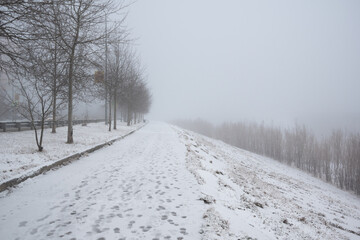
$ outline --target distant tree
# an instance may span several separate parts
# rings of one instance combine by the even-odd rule
[[[225,142],[247,150],[273,158],[308,172],[329,182],[341,188],[351,190],[360,195],[360,134],[346,134],[340,130],[335,130],[331,136],[319,139],[309,130],[304,126],[297,124],[291,129],[282,130],[271,126],[266,126],[263,124],[238,122],[240,123],[225,123],[215,128],[213,137],[217,138]],[[204,130],[204,127],[210,129],[212,127],[206,127],[206,124],[199,124],[200,121],[183,120],[174,122],[180,126],[209,136],[209,130]]]
[[[140,66],[139,62],[137,60],[133,60],[127,72],[127,73],[123,86],[123,93],[122,98],[126,105],[127,109],[127,125],[129,126],[134,118],[134,114],[136,113],[136,101],[138,97],[139,99],[139,93],[141,86],[142,88],[144,83],[143,76],[143,71]]]
[[[135,115],[135,123],[143,120],[143,115],[149,112],[149,111],[151,104],[151,95],[146,83],[144,80],[143,80],[138,83],[138,85],[135,90],[135,96],[136,96],[132,103],[133,110]]]
[[[108,90],[109,96],[109,100],[110,100],[109,104],[111,107],[111,101],[113,106],[113,115],[114,120],[113,127],[115,129],[117,128],[116,124],[117,118],[117,109],[119,100],[120,100],[125,81],[129,73],[131,65],[132,58],[134,57],[127,44],[121,44],[121,40],[114,40],[111,46],[112,50],[111,55],[108,66],[109,66],[109,77],[107,82],[109,91]],[[109,120],[109,132],[111,129],[111,120]],[[111,116],[111,108],[109,112]]]

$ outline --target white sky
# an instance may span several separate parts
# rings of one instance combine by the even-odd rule
[[[360,128],[360,1],[326,0],[277,1],[201,0],[139,0],[130,7],[127,22],[133,36],[138,38],[137,47],[143,62],[147,69],[149,85],[153,94],[153,103],[149,118],[159,120],[169,120],[177,118],[203,118],[215,123],[226,121],[249,120],[282,123],[334,121],[340,126],[355,125]]]

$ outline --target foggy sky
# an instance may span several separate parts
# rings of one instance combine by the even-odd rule
[[[143,63],[147,69],[149,85],[153,95],[153,105],[148,118],[158,120],[171,120],[177,118],[203,118],[215,123],[227,121],[252,120],[270,122],[277,124],[291,123],[298,121],[321,125],[332,121],[345,127],[352,124],[360,129],[360,1],[328,1],[250,1],[228,0],[224,1],[206,0],[138,0],[129,9],[127,24],[137,41],[137,47]]]

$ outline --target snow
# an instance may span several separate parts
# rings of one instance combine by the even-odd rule
[[[124,139],[59,169],[26,181],[18,187],[0,198],[0,239],[61,239],[175,239],[183,237],[190,239],[200,239],[201,216],[204,207],[201,201],[197,200],[199,189],[184,163],[185,155],[185,147],[180,141],[176,134],[169,126],[162,124],[151,124]]]
[[[0,194],[0,239],[175,239],[217,239],[221,240],[234,239],[360,239],[360,198],[352,193],[344,191],[300,171],[272,160],[228,145],[220,141],[215,140],[163,123],[152,122],[128,137],[78,160],[71,164],[24,182],[16,188]]]
[[[45,129],[43,144],[44,148],[43,152],[38,152],[35,140],[34,131],[8,132],[0,133],[0,184],[12,178],[19,177],[43,166],[54,162],[68,156],[85,150],[92,147],[123,135],[139,127],[139,125],[133,125],[128,127],[125,123],[119,121],[117,124],[117,130],[107,131],[108,127],[103,123],[91,123],[86,126],[76,125],[73,126],[74,136],[74,144],[66,144],[67,134],[67,127],[59,127],[56,134],[52,134],[50,129]]]
[[[268,158],[230,146],[220,141],[215,140],[174,127],[187,148],[187,162],[190,170],[195,176],[200,186],[202,198],[210,199],[210,203],[206,213],[206,220],[204,232],[204,239],[360,239],[360,198],[352,193],[346,192],[298,170]]]

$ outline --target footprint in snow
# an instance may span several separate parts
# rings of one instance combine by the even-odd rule
[[[25,227],[27,223],[27,221],[23,221],[19,223],[19,227]]]

